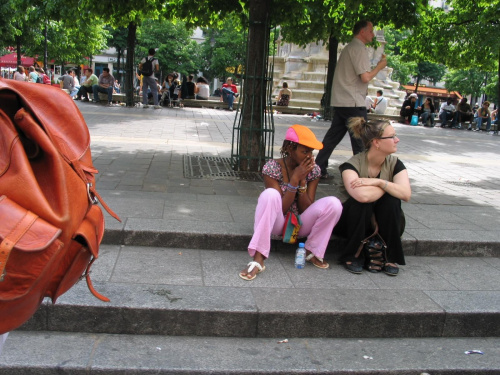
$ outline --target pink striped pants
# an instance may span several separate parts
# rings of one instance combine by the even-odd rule
[[[334,227],[339,220],[342,212],[342,203],[335,197],[325,197],[316,201],[307,208],[300,216],[302,221],[302,225],[299,231],[299,237],[308,237],[305,245],[306,249],[310,251],[318,258],[324,258],[324,254]],[[265,258],[269,257],[271,242],[271,234],[276,235],[281,235],[285,222],[285,217],[282,211],[282,198],[280,193],[275,188],[268,188],[260,194],[255,212],[254,233],[248,247],[249,254],[253,257],[257,251],[262,254]]]

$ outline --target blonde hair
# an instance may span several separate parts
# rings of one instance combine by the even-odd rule
[[[361,139],[363,143],[366,150],[370,148],[373,140],[377,138],[381,137],[386,127],[391,124],[387,121],[383,120],[373,121],[371,120],[367,121],[362,117],[354,117],[349,119],[348,124],[348,128],[355,138]]]

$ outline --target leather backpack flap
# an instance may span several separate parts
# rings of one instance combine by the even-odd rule
[[[0,203],[0,254],[0,334],[7,332],[20,326],[36,311],[45,294],[46,290],[52,279],[52,273],[47,271],[56,267],[61,258],[64,245],[58,238],[61,234],[61,230],[48,223],[33,213],[25,209],[6,197],[1,195]]]
[[[66,93],[59,88],[50,86],[37,86],[11,80],[7,81],[0,78],[0,92],[4,90],[10,90],[18,96],[22,105],[17,107],[18,110],[22,106],[34,117],[39,120],[39,122],[60,152],[67,160],[80,160],[86,164],[92,165],[90,150],[90,135],[82,115],[75,103]]]

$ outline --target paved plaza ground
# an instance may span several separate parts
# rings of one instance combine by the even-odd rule
[[[77,102],[91,132],[93,162],[98,170],[97,190],[122,219],[121,224],[107,215],[106,232],[99,259],[94,264],[91,277],[97,290],[112,299],[110,303],[100,302],[89,293],[85,283],[79,283],[52,305],[47,300],[25,327],[10,334],[0,360],[0,372],[5,375],[66,373],[71,374],[323,374],[403,375],[500,374],[500,172],[499,137],[465,130],[417,127],[394,123],[400,141],[397,154],[409,171],[413,194],[410,202],[403,204],[407,224],[403,239],[407,263],[396,277],[367,273],[352,275],[336,262],[340,239],[333,237],[325,257],[332,267],[323,271],[308,265],[303,271],[293,267],[293,246],[278,245],[266,263],[266,270],[250,283],[239,278],[238,273],[250,259],[245,249],[252,234],[254,207],[264,183],[224,176],[192,178],[185,162],[196,157],[230,158],[235,112],[200,108],[173,108],[153,109],[113,107]],[[346,137],[331,156],[329,172],[335,177],[320,182],[317,196],[334,195],[345,199],[337,166],[351,156],[350,143]],[[293,124],[308,125],[321,140],[331,123],[300,116],[275,114],[274,154],[276,158],[287,128]],[[483,354],[467,355],[467,350],[481,350]]]

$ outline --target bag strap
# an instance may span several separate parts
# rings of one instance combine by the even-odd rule
[[[385,242],[382,237],[378,234],[379,227],[374,214],[373,213],[371,219],[372,225],[375,229],[373,233],[369,236],[362,240],[360,245],[355,255],[355,258],[358,258],[365,244],[372,238],[378,236],[382,243],[384,248],[388,248]]]

